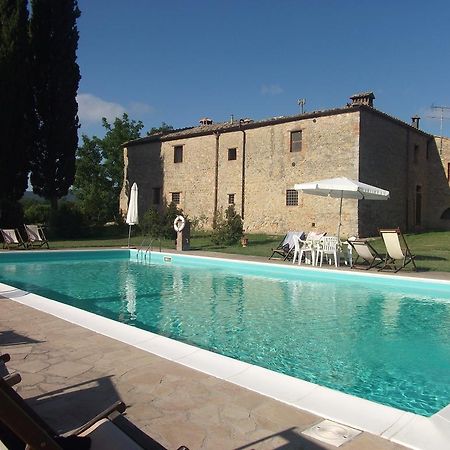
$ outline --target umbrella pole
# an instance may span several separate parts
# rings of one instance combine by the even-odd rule
[[[131,225],[129,225],[129,229],[128,242],[128,248],[130,248],[130,244],[131,230]]]
[[[340,234],[341,224],[342,208],[343,196],[343,192],[341,192],[340,204],[339,217],[339,221],[337,234],[338,242],[340,242]]]

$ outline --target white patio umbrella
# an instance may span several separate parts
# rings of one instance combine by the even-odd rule
[[[138,187],[136,183],[133,183],[131,190],[130,199],[127,212],[126,223],[129,224],[128,249],[130,246],[131,229],[132,225],[138,224]]]
[[[338,225],[337,236],[339,240],[340,234],[342,211],[342,200],[345,198],[355,199],[380,200],[385,200],[389,199],[389,191],[370,185],[343,177],[327,179],[294,185],[294,189],[299,190],[307,194],[316,195],[327,197],[340,198],[339,223]]]

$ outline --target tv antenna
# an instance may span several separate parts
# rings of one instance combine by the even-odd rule
[[[443,114],[447,111],[450,111],[450,106],[440,106],[432,104],[431,107],[432,110],[437,110],[441,113],[438,115],[427,116],[427,118],[438,119],[440,120],[440,153],[442,156],[443,140],[443,123],[444,119],[446,120],[450,119],[450,117]]]
[[[299,98],[297,102],[298,104],[301,108],[301,114],[304,114],[304,105],[306,104],[306,100],[305,98],[301,98],[300,100]]]

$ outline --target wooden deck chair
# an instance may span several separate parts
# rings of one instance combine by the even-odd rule
[[[15,439],[27,444],[27,448],[52,450],[71,449],[83,450],[91,448],[93,450],[100,449],[117,450],[121,449],[134,450],[148,449],[157,450],[164,450],[164,447],[137,428],[122,415],[126,408],[125,404],[119,401],[81,427],[69,433],[59,435],[23,400],[21,396],[0,377],[0,413],[1,437],[2,441]],[[9,432],[9,436],[5,432]]]
[[[0,377],[1,377],[7,382],[9,386],[12,386],[19,383],[21,381],[21,377],[18,373],[10,374],[10,373],[6,365],[7,362],[10,361],[10,355],[6,353],[0,355]]]
[[[367,240],[361,239],[356,239],[352,240],[348,240],[348,243],[355,252],[357,256],[353,262],[351,268],[357,268],[358,262],[361,259],[363,263],[366,263],[366,266],[359,266],[368,270],[378,266],[383,263],[383,258],[373,247]]]
[[[3,239],[3,249],[8,248],[8,249],[19,248],[26,248],[26,246],[18,230],[16,229],[0,229],[1,234]]]
[[[411,252],[402,233],[399,228],[395,229],[379,229],[380,234],[383,239],[386,249],[386,256],[384,260],[384,265],[379,270],[383,270],[387,268],[393,268],[394,271],[397,272],[405,267],[410,263],[414,266],[414,270],[418,270],[414,261],[415,257]],[[397,268],[396,261],[400,261],[401,265]]]
[[[295,246],[293,236],[299,236],[301,239],[304,235],[304,231],[289,231],[284,237],[276,248],[271,249],[272,253],[269,259],[279,259],[286,260],[292,257],[295,250]]]
[[[46,238],[43,230],[41,226],[35,225],[24,225],[25,230],[27,235],[27,241],[26,243],[27,247],[43,247],[45,244],[47,247],[49,250],[49,244],[47,238]]]

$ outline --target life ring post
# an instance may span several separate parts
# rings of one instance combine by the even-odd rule
[[[190,249],[190,223],[183,216],[179,215],[174,219],[173,227],[177,234],[176,243],[176,247],[177,251],[185,251]]]

